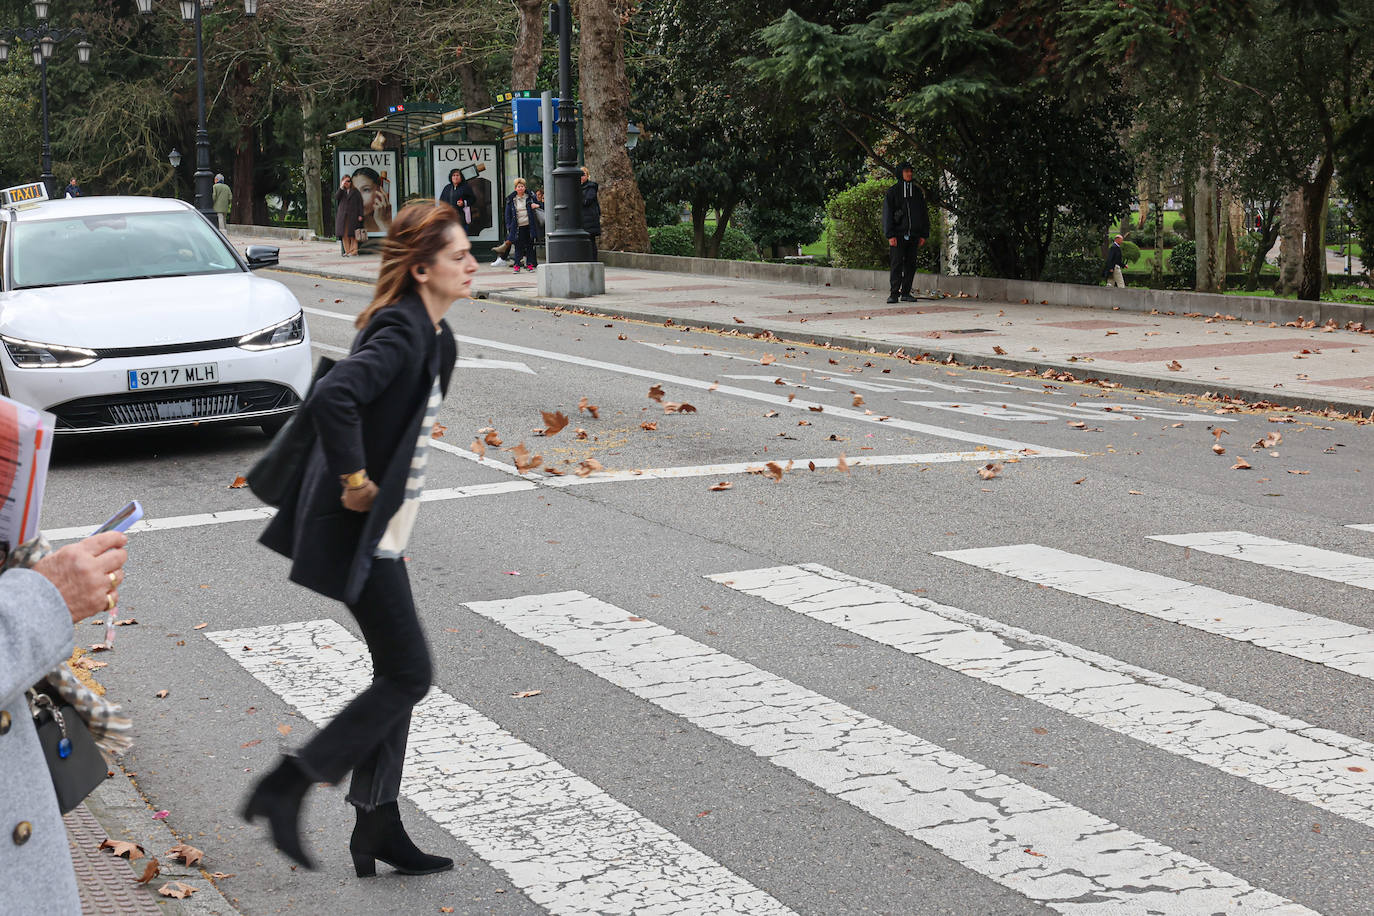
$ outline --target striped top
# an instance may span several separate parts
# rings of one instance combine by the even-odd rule
[[[408,474],[403,502],[389,521],[385,531],[374,552],[374,557],[384,559],[399,559],[405,550],[415,523],[425,480],[427,459],[432,434],[442,396],[438,376],[433,383]]]

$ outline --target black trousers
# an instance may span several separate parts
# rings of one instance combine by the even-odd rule
[[[531,227],[526,226],[517,228],[514,263],[518,265],[523,257],[526,266],[537,267],[537,258],[533,235]]]
[[[595,262],[599,260],[598,245],[598,235],[594,234],[589,234],[591,245],[591,261]]]
[[[920,247],[919,240],[914,238],[908,240],[899,236],[896,240],[896,246],[890,246],[890,295],[910,294],[916,270],[917,253]]]
[[[316,781],[338,783],[351,770],[353,775],[347,800],[358,808],[369,811],[398,799],[412,709],[426,694],[432,682],[432,661],[415,607],[403,559],[376,559],[357,603],[348,606],[361,628],[373,662],[373,683],[353,700],[296,754],[306,774]]]

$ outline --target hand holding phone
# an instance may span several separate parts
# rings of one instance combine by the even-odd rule
[[[143,508],[137,500],[128,503],[112,516],[93,533],[94,535],[112,531],[125,532],[143,517]],[[108,612],[105,629],[105,645],[108,649],[113,645],[117,615],[117,607],[111,607]]]

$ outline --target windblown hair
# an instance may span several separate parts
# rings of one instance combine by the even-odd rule
[[[412,268],[431,265],[451,240],[450,235],[454,229],[461,230],[458,212],[453,207],[429,202],[418,202],[404,206],[392,222],[387,236],[382,246],[382,258],[373,300],[354,322],[359,329],[366,327],[379,310],[395,304],[406,294],[414,291],[416,283],[412,273]]]

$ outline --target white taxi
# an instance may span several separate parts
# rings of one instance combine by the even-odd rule
[[[19,401],[55,414],[58,434],[93,433],[208,423],[255,424],[272,433],[299,407],[310,383],[312,364],[308,332],[300,303],[283,284],[253,275],[250,270],[277,264],[278,248],[250,245],[244,259],[197,210],[181,200],[118,196],[47,200],[41,184],[0,191],[0,391]]]

